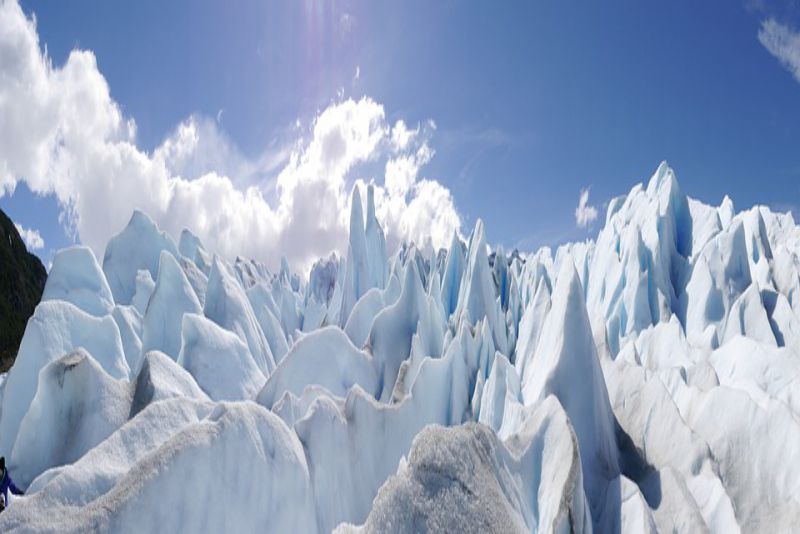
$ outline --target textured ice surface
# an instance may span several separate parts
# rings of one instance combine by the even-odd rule
[[[110,313],[114,305],[114,300],[105,277],[91,250],[87,247],[76,246],[59,251],[54,257],[41,300],[63,300],[71,303],[91,315],[100,316]]]
[[[100,318],[89,315],[71,304],[63,301],[47,301],[39,304],[28,323],[15,363],[9,372],[5,382],[3,399],[14,399],[9,402],[3,402],[0,413],[0,447],[3,456],[10,457],[21,420],[29,408],[38,388],[41,370],[50,363],[81,347],[96,356],[96,360],[110,376],[116,379],[128,378],[129,370],[124,354],[118,327],[110,315]]]
[[[85,349],[79,349],[47,365],[40,373],[38,387],[29,409],[21,421],[10,462],[17,467],[15,477],[20,484],[26,485],[47,468],[73,462],[105,439],[126,421],[130,412],[131,392],[127,382],[111,378]]]
[[[266,379],[256,364],[246,345],[233,333],[220,327],[203,316],[188,313],[183,315],[182,334],[182,347],[176,362],[189,372],[203,391],[214,401],[252,399],[263,385]]]
[[[216,257],[187,229],[176,243],[140,211],[109,243],[101,270],[90,250],[77,246],[57,253],[43,299],[28,324],[15,365],[0,381],[0,448],[16,481],[28,491],[0,515],[0,531],[239,532],[421,531],[542,532],[789,532],[800,522],[800,229],[792,217],[761,206],[737,213],[728,197],[713,207],[685,196],[672,170],[663,162],[649,181],[612,200],[597,239],[526,254],[488,246],[480,219],[469,236],[454,235],[448,249],[423,252],[411,243],[387,252],[371,186],[367,188],[365,210],[357,187],[353,191],[347,256],[320,259],[306,276],[293,272],[285,258],[276,274],[254,260]]]
[[[111,238],[107,246],[103,262],[103,270],[116,303],[129,304],[134,296],[137,288],[136,275],[139,270],[147,270],[154,281],[157,277],[161,252],[166,251],[175,257],[179,255],[176,245],[171,237],[158,229],[153,221],[145,214],[137,210],[133,214],[126,228],[119,234]]]
[[[275,368],[275,362],[264,334],[257,320],[251,304],[243,287],[222,259],[215,256],[209,277],[208,286],[203,314],[223,328],[232,331],[247,345],[258,368],[264,373],[269,373]]]
[[[200,313],[202,309],[196,295],[178,262],[173,256],[165,251],[161,251],[157,282],[144,314],[143,325],[142,351],[147,352],[153,350],[159,350],[176,360],[181,347],[181,320],[184,313]]]

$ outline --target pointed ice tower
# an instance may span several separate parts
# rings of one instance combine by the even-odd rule
[[[188,229],[183,229],[180,236],[178,249],[180,254],[191,260],[207,277],[210,273],[211,265],[211,257],[202,244],[199,238]]]
[[[624,343],[625,338],[660,322],[668,321],[673,313],[682,319],[683,309],[681,299],[694,251],[694,221],[688,198],[681,190],[673,171],[666,162],[662,162],[645,187],[638,183],[625,198],[619,197],[610,203],[604,227],[598,236],[593,251],[589,276],[584,281],[587,306],[595,318],[601,314],[605,321],[611,353],[616,354]],[[697,233],[713,232],[718,223],[716,213],[711,213]]]
[[[75,246],[60,250],[55,256],[45,286],[41,300],[63,300],[71,303],[87,313],[98,317],[111,313],[114,306],[114,300],[104,274],[100,268],[91,249],[83,246]]]
[[[466,320],[470,325],[476,325],[478,321],[486,317],[493,336],[495,347],[504,354],[508,355],[509,351],[505,317],[501,308],[500,302],[497,296],[488,261],[483,222],[478,219],[469,242],[467,263],[460,286],[457,307],[455,313],[456,321]]]
[[[370,287],[375,287],[382,288],[386,286],[388,273],[388,269],[385,238],[384,233],[375,215],[374,190],[373,186],[369,184],[367,194],[366,238],[367,264]]]
[[[554,394],[567,413],[577,436],[582,463],[585,492],[591,504],[593,517],[599,517],[605,505],[605,493],[608,483],[620,474],[613,415],[603,374],[599,363],[582,289],[573,261],[562,261],[552,298],[552,307],[546,318],[536,351],[535,372],[526,374],[528,379],[522,385],[522,396],[525,405],[537,404]]]
[[[156,278],[159,265],[161,251],[166,250],[176,258],[180,256],[175,243],[169,235],[159,230],[155,223],[141,211],[135,209],[128,224],[124,230],[110,239],[107,245],[103,261],[103,270],[115,302],[124,305],[130,304],[136,289],[136,280],[138,271],[142,269],[148,270],[152,278]]]
[[[351,200],[350,228],[345,280],[343,290],[342,310],[340,320],[343,327],[353,307],[362,294],[366,291],[367,265],[366,236],[364,226],[360,193],[357,184],[353,189]]]
[[[108,374],[119,380],[128,378],[130,370],[125,359],[119,329],[111,316],[95,317],[67,302],[55,300],[42,302],[36,308],[34,314],[29,320],[14,364],[8,373],[4,386],[4,402],[0,407],[0,455],[10,456],[21,420],[30,406],[38,385],[41,370],[49,363],[80,347],[91,353]]]
[[[263,374],[267,376],[274,370],[276,363],[264,334],[257,320],[256,315],[243,287],[227,263],[215,255],[212,261],[212,267],[209,278],[206,300],[203,310],[204,315],[223,328],[232,331],[247,345],[256,364]]]
[[[388,273],[384,234],[375,216],[374,201],[374,192],[371,185],[368,189],[368,208],[366,224],[366,229],[362,208],[360,191],[357,184],[353,189],[351,203],[350,231],[348,252],[340,318],[340,326],[344,327],[355,304],[368,290],[374,287],[383,288],[386,284]]]
[[[181,340],[182,318],[185,313],[201,313],[202,309],[196,295],[183,271],[174,256],[162,250],[157,280],[154,291],[149,301],[143,321],[142,348],[144,353],[154,350],[160,350],[174,360],[178,357],[181,347]]]
[[[441,289],[441,298],[445,313],[448,317],[454,313],[457,307],[460,287],[464,271],[465,258],[462,244],[455,230],[452,236],[451,244],[447,254],[444,274],[442,278]]]

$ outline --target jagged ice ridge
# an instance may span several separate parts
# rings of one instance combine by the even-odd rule
[[[18,485],[28,489],[0,515],[0,531],[151,531],[372,532],[425,530],[519,532],[790,531],[800,520],[800,229],[791,217],[760,206],[736,214],[729,198],[714,208],[684,195],[672,170],[663,162],[648,182],[611,201],[598,239],[525,254],[488,251],[481,220],[465,243],[455,234],[448,249],[426,253],[409,244],[388,252],[370,187],[364,212],[359,190],[353,189],[348,255],[317,261],[307,278],[292,272],[285,259],[276,274],[257,262],[237,258],[233,263],[208,251],[188,229],[176,242],[139,211],[108,245],[101,266],[88,247],[72,247],[56,254],[42,300],[28,324],[14,367],[0,378],[0,448]]]

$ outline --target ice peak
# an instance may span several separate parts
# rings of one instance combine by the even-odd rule
[[[455,315],[457,321],[465,320],[473,326],[486,316],[497,348],[506,355],[509,351],[507,334],[504,315],[497,297],[492,273],[489,265],[485,240],[483,220],[477,219],[468,248],[467,261],[459,291],[458,302]]]
[[[536,351],[536,373],[531,373],[530,380],[523,384],[522,394],[526,405],[542,401],[550,395],[557,397],[572,421],[577,436],[582,457],[593,458],[593,462],[584,464],[583,469],[589,495],[597,495],[606,482],[619,473],[614,422],[605,382],[598,358],[581,284],[572,260],[569,256],[562,261],[552,297],[552,307],[546,318]],[[603,504],[600,500],[592,503],[593,513],[601,509]]]
[[[159,255],[162,250],[169,251],[175,258],[179,256],[178,248],[172,238],[164,232],[160,231],[154,222],[145,214],[139,210],[135,210],[128,224],[121,232],[110,239],[105,252],[103,262],[103,269],[116,304],[130,304],[135,292],[135,282],[138,269],[147,269],[155,280],[159,264]]]
[[[659,165],[649,181],[646,189],[648,196],[652,197],[663,188],[671,189],[678,186],[677,180],[674,172],[665,159]]]
[[[263,332],[259,325],[252,307],[243,287],[223,259],[215,256],[209,278],[205,305],[203,309],[203,314],[223,328],[231,331],[239,337],[248,347],[259,369],[267,376],[275,367],[275,361]]]
[[[275,274],[254,260],[213,258],[189,230],[181,232],[180,249],[140,211],[109,244],[101,272],[90,250],[78,247],[57,253],[42,301],[29,321],[14,366],[0,381],[0,453],[11,459],[10,471],[29,493],[0,514],[0,531],[109,530],[241,530],[349,532],[366,519],[366,530],[463,529],[611,531],[789,531],[800,522],[800,446],[798,384],[800,380],[800,232],[792,217],[758,207],[734,215],[731,198],[714,207],[684,196],[665,161],[649,181],[610,201],[606,223],[596,239],[523,255],[488,249],[484,222],[478,218],[466,244],[455,231],[448,251],[421,252],[412,243],[392,252],[390,271],[372,185],[352,187],[348,257],[317,262],[306,277],[291,272],[285,257]],[[213,463],[227,467],[224,491],[206,483]]]
[[[365,226],[360,190],[358,184],[354,184],[351,196],[350,232],[350,237],[352,243],[354,235],[363,234]]]
[[[133,210],[130,220],[129,221],[128,226],[137,227],[147,227],[156,228],[155,222],[144,212],[137,208]]]
[[[340,326],[344,326],[356,302],[370,289],[374,287],[384,288],[387,280],[387,269],[385,243],[383,231],[375,218],[372,185],[368,189],[368,216],[365,224],[362,208],[360,191],[357,183],[353,188],[351,200],[351,211],[349,244],[344,283],[342,290],[342,302],[340,314]]]
[[[199,237],[187,228],[184,228],[180,235],[178,247],[180,254],[191,260],[208,276],[210,259]]]
[[[367,211],[366,224],[367,228],[376,221],[375,212],[374,192],[374,188],[372,184],[369,184],[367,188]]]
[[[455,230],[452,237],[451,244],[446,257],[444,274],[441,283],[441,298],[446,314],[448,317],[456,310],[458,302],[458,296],[464,270],[465,257],[462,244]]]
[[[723,229],[728,228],[735,214],[734,204],[730,197],[726,194],[723,199],[720,205],[717,209],[718,215]]]
[[[175,360],[178,356],[181,346],[181,335],[180,331],[181,319],[184,313],[199,313],[202,309],[198,299],[185,274],[173,255],[166,251],[161,251],[158,273],[154,290],[147,306],[143,322],[143,353],[152,350],[160,350]]]
[[[368,188],[367,214],[365,235],[370,287],[375,287],[382,288],[386,285],[388,272],[387,257],[385,239],[384,233],[375,215],[374,188],[371,183]]]
[[[114,306],[114,300],[105,277],[91,249],[83,246],[76,246],[60,250],[54,257],[53,263],[45,285],[42,300],[65,300],[71,302],[84,311],[96,316],[102,316],[110,313]]]

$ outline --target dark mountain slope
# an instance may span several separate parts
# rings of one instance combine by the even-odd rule
[[[0,371],[6,371],[13,363],[28,319],[32,314],[41,297],[47,276],[46,270],[39,258],[27,251],[26,247],[13,222],[0,209]]]

